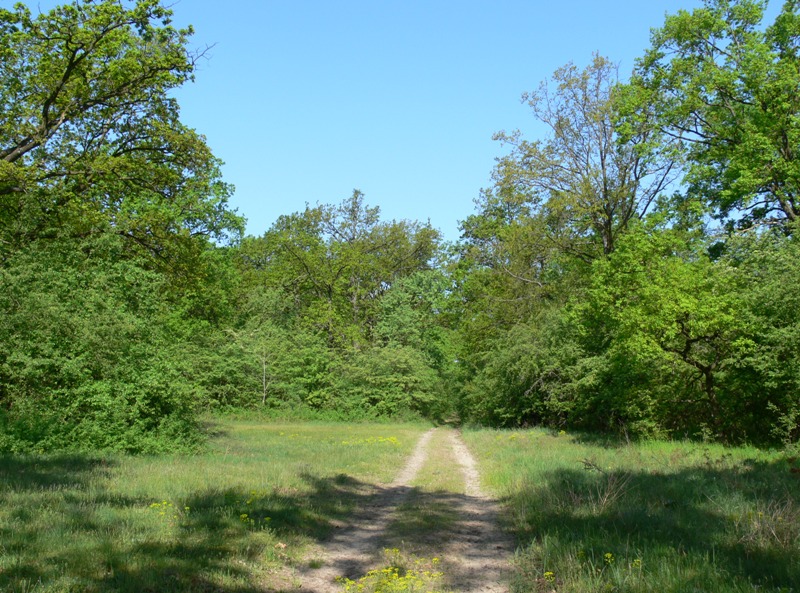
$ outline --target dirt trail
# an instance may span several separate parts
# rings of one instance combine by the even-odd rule
[[[435,429],[431,429],[422,435],[404,468],[392,483],[384,487],[380,487],[369,503],[356,513],[348,527],[336,533],[334,537],[326,543],[325,550],[324,564],[320,569],[309,569],[302,576],[302,592],[327,593],[342,592],[342,587],[334,581],[338,575],[356,579],[375,567],[376,553],[382,550],[381,544],[384,533],[398,505],[402,503],[411,489],[410,484],[424,463],[427,453],[427,445]]]
[[[447,535],[446,549],[433,551],[447,559],[444,569],[448,588],[456,593],[504,593],[508,590],[505,583],[514,542],[498,528],[499,509],[496,503],[481,492],[476,463],[456,431],[449,434],[449,443],[464,475],[465,493],[451,496],[454,514],[458,519],[454,527]],[[301,575],[301,588],[296,590],[300,593],[341,593],[342,587],[334,580],[341,575],[355,580],[380,565],[381,553],[385,544],[385,533],[397,510],[412,490],[411,484],[426,460],[429,442],[437,429],[432,429],[423,434],[404,468],[390,485],[379,488],[369,503],[356,513],[348,527],[340,531],[325,544],[324,565],[316,569],[306,568]]]
[[[465,492],[455,510],[460,521],[450,540],[450,544],[446,552],[451,586],[457,593],[505,593],[508,589],[506,582],[509,571],[509,563],[514,544],[512,539],[500,530],[498,523],[500,511],[498,504],[482,492],[476,462],[458,434],[454,432],[450,434],[451,445],[465,477]]]

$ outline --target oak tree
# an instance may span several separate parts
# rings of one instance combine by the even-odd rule
[[[192,79],[196,62],[205,52],[188,49],[192,28],[176,29],[170,25],[170,11],[157,0],[138,0],[131,6],[120,0],[77,0],[36,16],[21,2],[10,10],[0,9],[0,240],[0,262],[14,250],[40,238],[63,234],[79,238],[106,231],[118,234],[157,261],[168,263],[186,254],[195,238],[224,239],[241,231],[241,220],[226,207],[231,188],[220,179],[219,161],[212,154],[203,137],[180,122],[178,104],[169,91]]]
[[[720,217],[745,213],[744,221],[796,220],[800,214],[800,162],[797,149],[800,139],[800,46],[800,2],[788,0],[773,23],[765,28],[762,24],[766,3],[758,0],[706,0],[702,7],[692,11],[681,11],[667,18],[663,27],[652,33],[652,46],[639,62],[631,84],[638,96],[638,109],[655,112],[661,129],[680,142],[688,162],[687,182],[695,194],[707,199]]]

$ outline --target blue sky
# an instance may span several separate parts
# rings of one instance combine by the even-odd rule
[[[620,63],[621,73],[627,73],[649,43],[650,28],[662,25],[665,13],[700,6],[700,0],[371,0],[178,0],[171,1],[176,25],[194,24],[196,46],[215,45],[198,68],[196,82],[177,91],[184,121],[205,135],[215,154],[225,161],[224,177],[237,188],[231,204],[248,219],[247,233],[260,236],[280,215],[302,210],[306,203],[338,203],[359,188],[370,205],[379,205],[384,219],[428,220],[450,240],[458,239],[458,222],[472,213],[480,188],[488,186],[494,160],[504,149],[490,138],[498,130],[522,129],[530,138],[541,132],[520,96],[570,60],[583,67],[596,51]]]

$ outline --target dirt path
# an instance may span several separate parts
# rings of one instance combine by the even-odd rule
[[[449,433],[449,444],[464,476],[465,492],[446,496],[457,519],[446,535],[447,544],[444,550],[434,550],[431,556],[441,554],[446,560],[444,570],[448,588],[457,593],[504,593],[508,590],[505,583],[514,542],[497,527],[499,509],[496,503],[481,492],[476,463],[456,431]],[[385,545],[386,532],[398,509],[413,489],[411,484],[427,459],[429,443],[436,429],[432,429],[423,434],[408,461],[395,480],[388,486],[380,487],[369,503],[354,516],[350,524],[326,543],[322,567],[305,569],[301,575],[301,593],[341,593],[342,587],[334,580],[341,575],[355,580],[380,565],[380,555]]]
[[[476,462],[458,434],[454,432],[450,434],[451,445],[465,477],[465,492],[454,511],[460,519],[452,536],[446,553],[450,561],[448,565],[451,586],[457,593],[504,593],[508,590],[506,582],[509,571],[510,556],[513,552],[513,540],[499,529],[498,523],[500,510],[498,504],[482,492]]]

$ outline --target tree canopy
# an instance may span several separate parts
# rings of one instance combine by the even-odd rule
[[[787,0],[773,23],[765,26],[763,22],[766,3],[758,0],[707,0],[703,6],[691,12],[683,10],[667,18],[663,26],[652,34],[652,46],[639,61],[631,83],[637,94],[639,112],[654,112],[660,129],[679,142],[687,157],[689,182],[693,193],[707,199],[720,217],[746,210],[748,220],[797,219],[800,212],[800,168],[796,149],[800,141],[800,72],[798,50],[800,19],[797,1]]]
[[[506,152],[496,159],[491,186],[480,192],[475,213],[461,223],[462,239],[450,246],[428,222],[384,219],[359,190],[337,203],[317,203],[280,217],[260,235],[243,237],[243,221],[227,204],[232,191],[203,135],[183,124],[172,91],[190,80],[205,51],[190,47],[192,29],[174,29],[169,8],[158,0],[76,0],[38,15],[21,3],[0,13],[0,452],[111,448],[131,452],[193,449],[202,441],[199,414],[231,409],[335,418],[418,417],[509,426],[534,424],[637,436],[669,436],[788,445],[800,439],[800,263],[797,228],[800,59],[800,3],[788,0],[773,23],[764,24],[765,4],[754,0],[706,0],[702,7],[668,16],[628,79],[610,59],[595,54],[583,68],[571,61],[522,98],[545,131],[530,139],[518,131],[496,133]]]
[[[4,81],[0,93],[0,258],[40,238],[62,233],[81,238],[100,232],[115,232],[159,263],[175,265],[191,248],[195,238],[221,240],[239,235],[242,223],[226,206],[231,188],[221,180],[218,160],[213,156],[203,137],[180,122],[178,105],[168,92],[193,78],[194,66],[203,53],[188,48],[192,29],[177,30],[170,25],[170,11],[157,0],[140,0],[130,7],[119,1],[94,2],[79,0],[35,16],[22,3],[0,11],[0,75]]]

